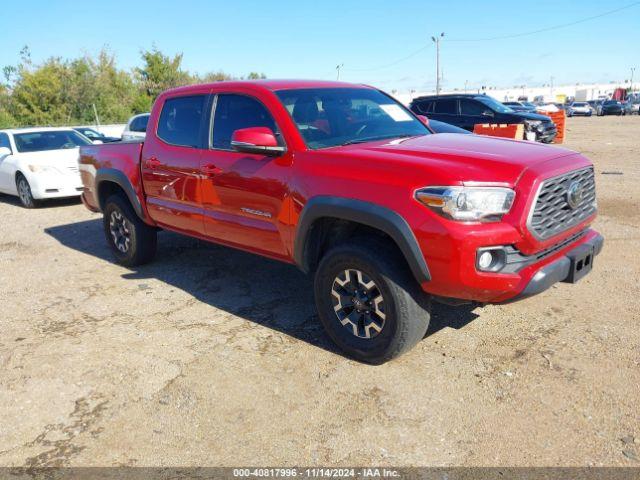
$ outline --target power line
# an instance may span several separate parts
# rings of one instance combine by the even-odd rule
[[[595,15],[574,21],[556,25],[532,31],[493,37],[470,39],[457,39],[453,38],[448,40],[448,42],[481,42],[508,39],[522,37],[550,31],[565,28],[600,18],[640,5],[640,0],[636,2],[611,10]],[[385,69],[396,65],[412,58],[431,47],[429,43],[419,49],[408,55],[390,63],[376,67],[356,69],[345,67],[344,70],[356,72],[365,72]]]
[[[394,66],[415,56],[422,52],[431,47],[431,45],[427,44],[412,53],[393,62],[385,65],[375,67],[359,69],[354,69],[346,67],[344,69],[349,71],[360,72],[378,70],[388,68]]]
[[[639,5],[640,1],[638,1],[631,4],[595,15],[571,22],[566,23],[531,31],[501,36],[472,39],[450,39],[449,42],[475,42],[499,40],[515,38],[532,35],[573,26],[579,24],[603,17]]]

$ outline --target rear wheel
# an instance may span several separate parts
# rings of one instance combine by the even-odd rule
[[[404,259],[396,253],[394,247],[385,242],[375,242],[368,239],[356,239],[350,243],[333,248],[323,258],[316,272],[314,289],[319,318],[329,337],[348,355],[360,361],[375,364],[380,364],[392,359],[411,349],[426,334],[430,317],[430,302],[406,266]]]
[[[135,213],[127,200],[120,195],[113,195],[108,198],[104,209],[103,226],[106,239],[118,263],[125,266],[132,266],[141,265],[149,262],[154,258],[157,248],[157,231],[143,222]]]
[[[35,208],[38,204],[34,198],[29,184],[26,178],[20,172],[16,178],[16,185],[20,201],[23,207],[31,209],[31,208]]]

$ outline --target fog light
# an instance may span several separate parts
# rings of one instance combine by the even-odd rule
[[[478,265],[482,270],[486,270],[490,267],[493,262],[493,255],[491,251],[485,251],[480,254],[478,261]]]

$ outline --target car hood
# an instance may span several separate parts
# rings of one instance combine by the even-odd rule
[[[546,122],[551,121],[550,117],[540,114],[530,112],[520,111],[516,111],[511,114],[513,115],[520,118],[524,120],[536,120]]]
[[[422,177],[421,173],[439,176],[448,181],[503,183],[513,185],[528,168],[553,159],[577,154],[570,150],[545,145],[538,143],[475,135],[466,135],[443,133],[439,134],[345,146],[316,152],[327,152],[331,150],[334,155],[364,160],[373,167],[376,160],[388,171],[389,178],[401,170],[409,176]]]
[[[64,149],[33,152],[19,153],[19,160],[27,164],[47,165],[57,167],[78,167],[79,152],[79,148],[73,148],[71,149]]]

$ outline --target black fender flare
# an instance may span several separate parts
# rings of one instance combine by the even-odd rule
[[[120,170],[109,168],[101,168],[96,172],[95,179],[95,187],[100,209],[104,211],[104,200],[99,199],[100,184],[103,182],[111,182],[117,184],[126,194],[135,212],[141,219],[145,219],[144,211],[136,193],[128,177]]]
[[[303,208],[296,230],[293,256],[296,263],[303,272],[308,273],[312,270],[306,253],[311,227],[317,219],[325,217],[351,221],[372,227],[385,233],[397,244],[405,258],[416,280],[421,283],[431,280],[430,272],[415,235],[404,218],[397,213],[383,206],[373,203],[349,198],[329,196],[317,196],[310,199]]]

